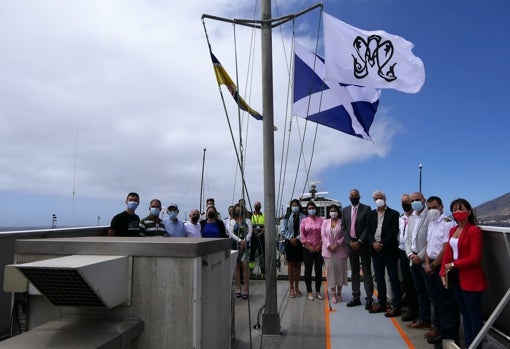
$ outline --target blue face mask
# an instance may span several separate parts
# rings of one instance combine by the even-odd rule
[[[316,210],[314,209],[309,209],[308,212],[308,214],[312,216],[316,214]]]
[[[177,211],[169,211],[168,214],[170,219],[172,219],[172,220],[177,218]]]
[[[139,203],[134,201],[131,201],[127,202],[127,208],[132,211],[135,211],[139,204]]]
[[[292,206],[291,209],[292,212],[295,213],[299,212],[300,210],[299,206]]]
[[[157,208],[152,208],[151,206],[150,210],[150,214],[153,216],[159,216],[159,215],[161,211],[161,209]]]
[[[412,207],[414,211],[421,211],[424,207],[422,202],[420,201],[413,201],[412,203]]]

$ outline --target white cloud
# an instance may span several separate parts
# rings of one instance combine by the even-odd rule
[[[158,196],[165,203],[176,201],[187,209],[198,206],[203,148],[207,148],[204,196],[214,196],[221,208],[241,196],[239,175],[235,170],[235,155],[210,61],[201,19],[202,13],[232,17],[249,10],[247,4],[228,1],[194,1],[190,3],[154,1],[55,1],[6,1],[0,16],[0,80],[0,137],[1,141],[0,164],[0,191],[64,195],[72,192],[74,181],[77,198],[123,198],[128,191],[138,191],[146,201]],[[375,144],[363,141],[320,126],[312,166],[312,177],[331,166],[365,160],[375,156],[384,157],[389,151],[396,128],[391,118],[383,113],[377,116],[371,131]],[[260,77],[260,32],[254,32],[254,71],[247,75],[252,30],[237,26],[236,31],[240,89],[252,106],[262,112]],[[286,37],[285,60],[280,36],[275,32],[273,41],[274,57],[275,123],[280,129],[275,134],[276,177],[279,173],[282,138],[287,131],[284,126],[291,41]],[[263,200],[262,123],[247,117],[250,132],[243,131],[246,153],[246,177],[251,200]],[[206,24],[215,53],[234,78],[235,70],[233,31],[230,24],[208,20]],[[289,158],[288,179],[294,181],[299,145],[296,132],[292,134],[293,150]],[[223,91],[237,139],[237,110],[228,92]],[[305,149],[306,163],[310,157],[314,125],[308,124]],[[304,178],[304,168],[301,160],[300,178]],[[246,93],[247,80],[254,83]],[[304,129],[304,121],[299,119],[300,129]],[[299,129],[295,120],[292,128]]]

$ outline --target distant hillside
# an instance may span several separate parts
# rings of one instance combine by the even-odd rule
[[[510,218],[510,192],[495,199],[486,202],[480,205],[475,208],[476,215],[480,223],[487,222],[491,222],[508,221]]]

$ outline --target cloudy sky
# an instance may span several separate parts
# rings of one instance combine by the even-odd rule
[[[203,13],[230,18],[260,18],[258,1],[193,0],[185,2],[153,1],[125,1],[3,0],[0,17],[0,192],[2,196],[0,226],[50,226],[52,214],[57,214],[59,226],[108,224],[113,215],[125,209],[125,195],[132,190],[142,195],[138,214],[145,217],[150,199],[159,197],[165,205],[177,201],[183,215],[199,205],[203,150],[207,148],[204,169],[204,197],[215,197],[220,212],[242,196],[240,176],[228,123],[212,69],[201,17]],[[507,44],[509,3],[466,0],[412,2],[405,0],[324,1],[324,11],[365,31],[381,29],[415,43],[414,53],[425,63],[426,82],[419,94],[408,94],[384,89],[371,133],[374,142],[365,141],[319,126],[308,180],[322,181],[318,188],[329,195],[346,203],[349,188],[360,188],[364,202],[371,204],[370,195],[376,188],[387,192],[389,204],[398,210],[400,194],[418,190],[420,162],[423,166],[422,179],[424,195],[440,195],[446,203],[461,195],[477,205],[509,192],[507,159],[510,104],[508,90],[510,52]],[[275,124],[279,129],[275,134],[276,188],[284,185],[282,200],[286,202],[308,188],[305,182],[317,126],[295,117],[289,132],[290,107],[287,101],[292,32],[311,49],[323,46],[319,9],[273,32]],[[234,80],[237,74],[241,93],[255,109],[262,111],[260,71],[260,32],[211,20],[205,21],[212,49]],[[263,201],[262,123],[242,114],[240,132],[237,108],[224,88],[225,103],[236,143],[242,134],[246,180],[250,199]],[[312,0],[274,2],[273,17],[297,12],[316,3]],[[280,182],[283,136],[290,138],[291,148],[284,182]],[[305,139],[303,158],[298,160],[300,139]]]

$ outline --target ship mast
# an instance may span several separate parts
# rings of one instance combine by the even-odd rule
[[[265,246],[273,246],[276,239],[275,177],[274,154],[274,132],[273,127],[274,123],[273,106],[273,76],[272,53],[272,34],[271,11],[271,0],[263,0],[261,3],[261,47],[262,81],[263,117],[263,154],[264,176],[264,204],[265,226],[271,228],[266,230],[265,241]],[[276,275],[275,260],[275,254],[274,247],[268,249],[271,253],[265,253],[265,266],[272,266],[266,270],[266,294],[265,311],[263,315],[262,328],[262,334],[276,335],[280,335],[280,319],[277,310]]]
[[[271,0],[261,0],[261,20],[230,19],[203,14],[202,17],[246,26],[261,29],[261,54],[263,114],[263,150],[264,182],[264,210],[266,231],[265,232],[265,245],[273,247],[267,249],[265,254],[266,276],[266,292],[265,311],[262,316],[262,333],[268,335],[280,335],[280,319],[277,309],[276,245],[275,244],[277,235],[276,226],[275,185],[274,146],[274,141],[273,84],[272,45],[272,28],[279,26],[316,8],[322,7],[322,3],[318,3],[304,10],[297,13],[277,18],[271,18]]]

